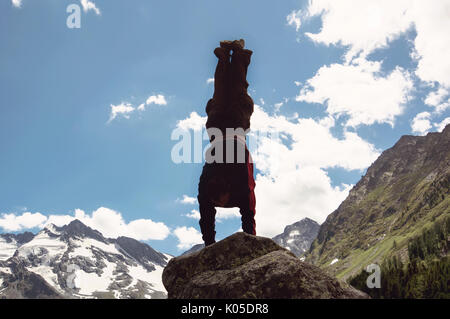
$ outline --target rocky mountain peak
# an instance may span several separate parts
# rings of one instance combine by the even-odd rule
[[[0,234],[0,238],[2,238],[4,239],[6,243],[10,243],[14,242],[18,244],[19,245],[26,243],[30,241],[34,238],[34,234],[30,232],[23,232],[25,233],[15,234],[8,233],[2,234]]]
[[[285,227],[284,232],[278,235],[273,238],[274,241],[281,246],[286,248],[297,256],[301,256],[310,249],[311,244],[316,238],[319,231],[320,225],[312,219],[308,218],[305,218],[295,223]]]
[[[158,252],[148,245],[136,240],[132,238],[122,236],[117,238],[116,242],[125,252],[136,260],[143,264],[150,262],[161,266],[165,266],[169,258],[163,254]]]
[[[97,240],[101,242],[106,242],[106,238],[98,231],[91,228],[83,223],[77,219],[76,219],[66,225],[59,227],[53,226],[52,229],[53,233],[59,233],[63,238],[91,238]]]

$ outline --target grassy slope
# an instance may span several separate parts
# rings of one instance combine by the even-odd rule
[[[403,260],[407,260],[407,244],[409,239],[419,234],[426,228],[431,226],[433,222],[450,214],[450,199],[448,185],[449,177],[445,176],[438,181],[428,181],[426,177],[432,169],[423,169],[418,172],[407,174],[392,185],[382,185],[369,192],[361,202],[345,207],[347,218],[343,224],[353,226],[350,232],[339,232],[328,241],[321,244],[316,242],[310,258],[314,259],[315,263],[341,279],[346,279],[358,273],[362,268],[371,263],[380,263],[385,258],[395,254],[400,256]],[[338,262],[332,265],[329,263],[335,258],[339,258]],[[396,211],[389,215],[390,210]]]

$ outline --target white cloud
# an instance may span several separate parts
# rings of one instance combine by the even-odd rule
[[[180,202],[184,204],[188,204],[192,205],[197,203],[197,199],[196,197],[192,197],[187,195],[183,195],[183,198],[178,200]]]
[[[191,211],[191,212],[185,215],[186,217],[191,218],[196,220],[200,220],[200,212],[198,210],[194,209],[192,210]]]
[[[138,240],[163,240],[169,235],[170,231],[168,227],[163,222],[155,222],[150,219],[142,219],[134,220],[128,223],[123,218],[121,213],[105,207],[100,207],[90,215],[79,209],[75,210],[75,217],[88,226],[99,231],[107,237],[115,238],[121,236],[125,236],[134,238]]]
[[[450,107],[450,93],[449,89],[443,87],[439,87],[437,90],[430,92],[424,101],[428,106],[433,107],[435,108],[436,112],[440,113],[444,111],[449,107]]]
[[[413,85],[408,73],[401,68],[397,68],[384,78],[380,73],[381,63],[358,59],[356,64],[333,64],[321,67],[317,72],[314,77],[308,80],[295,100],[311,103],[326,104],[326,111],[333,116],[349,115],[346,125],[354,127],[361,124],[388,123],[393,126],[395,117],[403,113],[403,107],[407,100]]]
[[[273,173],[286,169],[290,170],[298,166],[313,166],[321,168],[341,167],[350,170],[361,170],[370,165],[379,156],[379,151],[371,144],[360,138],[356,133],[344,131],[342,140],[333,136],[330,130],[336,124],[332,118],[324,118],[320,120],[314,120],[310,118],[295,118],[291,120],[281,115],[271,116],[256,104],[255,111],[252,117],[252,132],[263,136],[262,133],[278,132],[280,136],[285,135],[291,137],[292,142],[289,148],[282,140],[278,141],[271,138],[261,139],[253,156],[254,161],[258,163],[258,169]]]
[[[428,112],[424,112],[417,114],[412,121],[411,125],[412,131],[418,133],[422,135],[425,135],[432,127],[430,120],[431,114]]]
[[[256,178],[256,217],[257,233],[270,237],[281,233],[286,225],[293,223],[305,217],[309,217],[319,222],[323,222],[328,214],[332,212],[347,196],[351,186],[344,184],[333,187],[326,168],[339,167],[349,170],[361,170],[369,166],[379,155],[379,151],[371,144],[360,138],[356,133],[344,131],[342,139],[335,138],[330,130],[336,124],[332,118],[324,118],[320,120],[316,120],[305,118],[297,118],[289,119],[283,116],[271,116],[255,104],[255,111],[252,117],[252,133],[269,132],[278,132],[280,139],[262,138],[259,142],[252,154],[255,165],[261,172]],[[287,144],[283,136],[290,137],[291,143]]]
[[[236,218],[240,218],[241,216],[238,208],[228,208],[216,207],[216,218],[219,222],[225,219]]]
[[[154,104],[159,105],[167,105],[167,102],[164,96],[164,95],[159,94],[157,95],[153,95],[149,97],[146,101],[146,105]]]
[[[120,115],[127,119],[131,118],[130,117],[130,113],[134,112],[135,108],[129,103],[125,102],[120,103],[122,104],[116,105],[110,105],[111,109],[111,112],[110,117],[108,121],[109,122],[113,121],[118,115]]]
[[[203,129],[206,123],[207,119],[207,117],[201,117],[198,113],[194,111],[195,112],[191,112],[188,118],[181,120],[180,119],[177,123],[177,128],[179,128],[185,130],[190,130],[199,131]]]
[[[121,213],[105,207],[100,207],[90,215],[79,209],[76,208],[73,215],[52,215],[46,216],[40,213],[33,213],[27,212],[20,215],[10,214],[2,214],[0,218],[0,227],[8,231],[21,231],[27,229],[38,228],[42,228],[50,223],[60,227],[67,224],[76,219],[80,220],[81,222],[90,227],[101,232],[105,237],[116,238],[120,236],[125,236],[141,240],[163,240],[169,235],[170,231],[168,227],[163,222],[155,222],[149,219],[141,219],[133,220],[128,223],[124,220]]]
[[[159,105],[167,105],[167,102],[165,96],[161,94],[157,94],[159,95],[153,95],[148,97],[145,103],[140,104],[137,109],[140,111],[144,111],[146,107],[147,106],[152,104]]]
[[[80,0],[82,6],[84,11],[87,12],[91,10],[95,12],[98,15],[102,14],[101,13],[99,9],[97,7],[94,2],[87,0]]]
[[[194,245],[198,244],[203,243],[202,236],[199,231],[192,227],[188,227],[184,226],[183,227],[179,227],[174,230],[174,234],[178,239],[179,242],[177,246],[178,249],[186,249],[190,248]]]
[[[298,167],[300,168],[284,172],[274,176],[270,174],[257,176],[255,192],[256,192],[256,225],[257,233],[265,236],[272,237],[282,232],[285,226],[298,221],[306,217],[311,218],[321,223],[325,220],[326,216],[336,209],[341,202],[347,197],[350,187],[349,185],[342,185],[339,187],[332,187],[330,179],[325,171],[316,167]]]
[[[347,63],[360,54],[363,58],[377,49],[387,47],[389,43],[403,34],[411,28],[415,28],[417,36],[414,40],[414,51],[412,55],[419,61],[416,73],[419,78],[427,82],[437,82],[446,87],[450,87],[450,58],[450,41],[448,41],[448,35],[450,28],[450,2],[446,0],[435,0],[431,2],[420,0],[368,0],[364,1],[344,0],[337,1],[333,0],[315,0],[310,2],[302,16],[303,20],[315,16],[320,16],[322,21],[322,27],[318,33],[304,33],[315,42],[327,45],[338,45],[348,46],[346,57]]]
[[[331,132],[336,122],[329,116],[320,120],[294,117],[290,118],[280,115],[269,115],[259,105],[255,105],[255,110],[252,116],[252,129],[249,140],[250,147],[255,166],[260,172],[256,178],[256,221],[257,233],[261,235],[271,237],[282,232],[285,226],[306,217],[312,218],[322,223],[328,214],[338,207],[348,194],[350,186],[345,184],[334,187],[326,171],[328,168],[339,167],[349,170],[361,170],[366,168],[379,156],[379,151],[371,144],[361,138],[355,133],[344,130],[342,138],[335,138]],[[186,129],[193,129],[203,126],[205,118],[201,118],[194,112],[186,119],[178,122]],[[230,218],[239,218],[240,214],[238,208],[226,209],[218,208],[216,217],[218,221]],[[198,210],[194,210],[186,216],[197,219],[199,215]],[[278,139],[271,138],[274,133],[278,134]],[[256,143],[252,137],[257,136]]]
[[[145,111],[146,106],[153,104],[158,105],[167,105],[167,102],[165,96],[161,94],[153,95],[149,96],[145,102],[140,104],[137,108],[132,106],[132,104],[127,102],[123,102],[118,105],[110,105],[111,109],[110,119],[109,117],[108,123],[115,119],[116,117],[120,115],[128,120],[130,118],[130,114],[134,112],[137,109],[139,111]]]
[[[447,125],[450,124],[450,117],[445,118],[443,121],[442,121],[439,123],[435,123],[434,126],[434,128],[435,126],[438,132],[442,132]]]
[[[20,231],[24,229],[31,229],[37,227],[42,228],[48,218],[39,212],[35,213],[28,212],[24,212],[23,214],[17,215],[11,213],[9,214],[1,214],[0,219],[0,228],[2,228],[6,231]]]
[[[301,26],[301,10],[295,11],[294,9],[286,18],[288,25],[295,26],[296,31],[300,31],[299,30]]]
[[[450,1],[446,0],[433,0],[432,2],[416,0],[408,7],[411,13],[411,19],[415,26],[417,33],[414,43],[416,51],[414,55],[418,60],[418,64],[416,72],[417,76],[424,81],[431,82],[437,82],[446,88],[450,88],[450,58],[450,43],[449,39],[450,23]]]
[[[215,79],[213,78],[208,78],[206,81],[207,84],[211,84],[214,83]]]
[[[386,0],[372,0],[364,1],[342,0],[338,1],[328,0],[317,0],[310,1],[304,15],[306,19],[315,16],[321,16],[323,24],[321,30],[317,33],[304,33],[310,38],[316,42],[328,45],[336,45],[338,44],[349,47],[346,57],[347,62],[360,53],[364,56],[372,52],[376,49],[386,47],[388,43],[396,38],[411,27],[412,23],[410,16],[405,10],[411,2],[410,0],[398,0],[394,1]]]
[[[216,216],[215,216],[217,221],[220,222],[226,219],[235,218],[240,218],[241,216],[238,208],[228,208],[216,207]],[[200,220],[200,213],[198,210],[194,209],[189,213],[188,213],[183,216],[197,220]]]
[[[278,102],[280,103],[275,103],[274,106],[276,111],[279,111],[281,107],[282,107],[284,103],[282,102]]]
[[[20,8],[22,5],[22,0],[13,0],[11,1],[13,6],[17,8]]]

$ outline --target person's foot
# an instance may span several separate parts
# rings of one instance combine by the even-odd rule
[[[214,50],[214,53],[219,60],[229,60],[230,56],[230,51],[231,50],[227,49],[220,47],[219,47]]]
[[[245,40],[243,39],[239,39],[241,40],[233,40],[235,41],[225,40],[220,42],[220,46],[223,48],[230,50],[235,50],[244,49],[245,45]]]
[[[205,243],[205,247],[207,247],[217,242],[214,240],[206,242]]]

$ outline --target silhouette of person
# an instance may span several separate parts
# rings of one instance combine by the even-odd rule
[[[208,101],[206,108],[208,117],[206,125],[212,146],[207,151],[214,160],[206,162],[203,168],[198,187],[198,198],[200,214],[200,226],[205,246],[215,243],[215,225],[216,207],[238,207],[240,211],[243,231],[256,236],[255,209],[256,202],[254,192],[255,184],[253,173],[253,164],[250,153],[246,146],[246,134],[250,126],[250,118],[254,109],[254,103],[246,91],[249,85],[246,79],[248,67],[251,59],[252,51],[244,49],[244,40],[236,41],[222,41],[219,47],[213,51],[219,60],[215,71],[214,93],[213,98]],[[213,128],[221,133],[219,137],[210,133]],[[233,134],[228,134],[229,129],[233,129]]]

